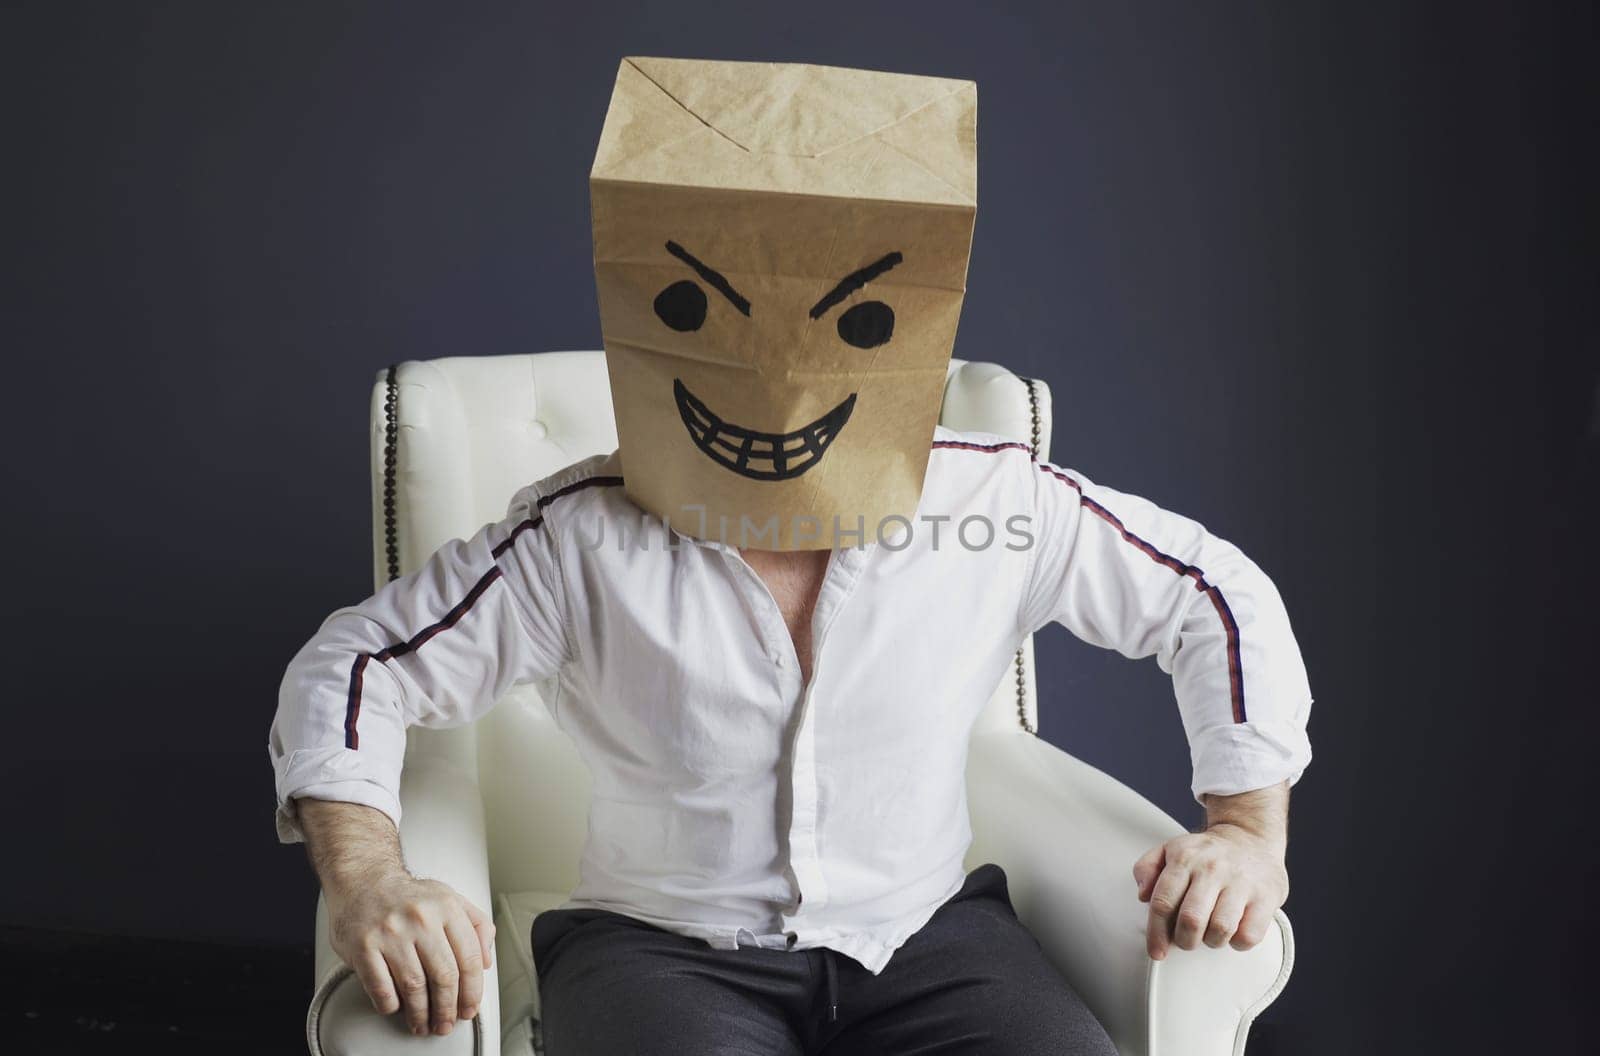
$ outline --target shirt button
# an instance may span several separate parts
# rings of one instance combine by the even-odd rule
[[[786,933],[786,939],[788,947],[793,947],[797,940],[797,934],[792,931]]]

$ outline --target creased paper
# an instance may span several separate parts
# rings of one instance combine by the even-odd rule
[[[876,540],[883,524],[915,514],[964,293],[976,201],[975,85],[969,81],[808,65],[639,58],[622,61],[591,173],[595,274],[625,481],[629,497],[685,534],[767,549],[816,549]]]

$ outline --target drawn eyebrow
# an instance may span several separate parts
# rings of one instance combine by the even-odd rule
[[[838,303],[870,281],[902,262],[904,256],[898,251],[893,251],[876,261],[846,276],[827,294],[812,307],[809,314],[811,319],[816,319]]]
[[[664,244],[667,251],[687,264],[704,280],[724,296],[743,314],[748,317],[750,313],[750,302],[736,291],[724,276],[699,260],[674,241],[669,240]]]

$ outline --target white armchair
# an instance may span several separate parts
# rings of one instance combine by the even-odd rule
[[[1140,854],[1184,828],[1134,791],[1038,738],[1031,642],[975,726],[966,773],[974,840],[965,865],[994,861],[1005,869],[1016,912],[1109,1031],[1122,1056],[1240,1056],[1252,1019],[1280,993],[1293,964],[1292,932],[1281,911],[1266,940],[1252,950],[1176,950],[1162,963],[1149,960],[1144,945],[1145,908],[1135,897],[1130,868]],[[372,1056],[395,1053],[529,1056],[538,1050],[538,992],[528,943],[532,916],[563,901],[577,883],[577,863],[587,828],[589,777],[570,740],[557,729],[537,685],[516,686],[486,717],[468,727],[410,731],[402,787],[402,845],[412,871],[445,881],[496,916],[497,948],[479,1015],[447,1036],[413,1037],[397,1016],[376,1014],[354,975],[329,948],[324,902],[318,901],[314,989],[306,1024],[312,1056]],[[508,499],[521,485],[616,444],[603,352],[567,352],[409,361],[380,373],[372,392],[371,431],[375,586],[419,566],[439,546],[503,516]],[[954,360],[940,417],[948,427],[989,431],[1032,444],[1047,456],[1051,421],[1050,389],[992,364]]]

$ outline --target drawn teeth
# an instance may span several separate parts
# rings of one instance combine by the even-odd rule
[[[787,434],[762,433],[730,424],[711,412],[708,406],[686,388],[678,378],[674,380],[674,394],[680,415],[691,438],[701,451],[723,466],[745,477],[761,480],[781,480],[796,477],[818,462],[850,417],[857,396],[853,393],[819,419]]]

